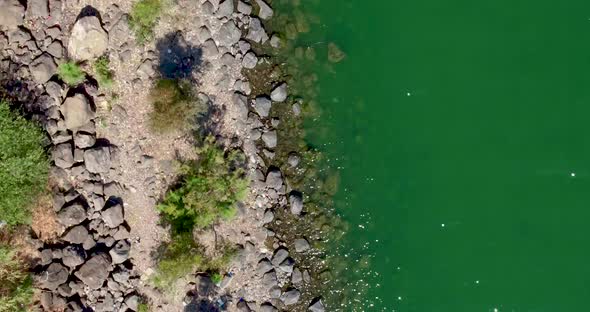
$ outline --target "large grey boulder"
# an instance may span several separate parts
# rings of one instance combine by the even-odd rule
[[[95,114],[88,100],[85,95],[81,94],[77,94],[67,98],[61,106],[60,109],[63,116],[64,116],[66,129],[75,130],[85,125],[95,117]]]
[[[240,29],[236,26],[234,22],[230,20],[222,25],[219,30],[218,39],[219,45],[229,47],[235,44],[239,41],[241,37],[241,33]],[[226,0],[227,3],[230,0]]]
[[[63,143],[57,145],[53,147],[52,152],[52,157],[57,167],[66,169],[71,167],[74,163],[74,159],[73,155],[72,146],[70,143]]]
[[[255,0],[258,5],[260,9],[259,13],[258,14],[259,17],[266,20],[272,17],[274,12],[273,13],[273,9],[263,0]]]
[[[101,213],[103,220],[107,226],[111,228],[115,228],[122,224],[124,221],[124,215],[122,206],[119,204],[116,205],[111,207],[107,209],[106,209]]]
[[[272,105],[271,101],[267,97],[261,96],[260,96],[255,99],[255,102],[254,107],[259,116],[262,117],[267,117],[269,114]]]
[[[51,263],[47,269],[40,274],[39,279],[39,283],[42,288],[46,289],[55,290],[60,285],[66,282],[69,275],[68,271],[66,267],[58,263]]]
[[[91,258],[84,264],[80,268],[74,275],[78,278],[91,289],[99,289],[104,283],[109,275],[112,267],[110,258],[107,254],[103,253],[99,253]]]
[[[83,244],[90,236],[88,230],[83,226],[81,224],[70,229],[62,238],[64,241],[69,242],[73,244]]]
[[[52,56],[47,53],[44,53],[38,57],[30,64],[29,69],[34,79],[37,83],[42,84],[48,81],[56,72],[57,66]]]
[[[111,166],[111,156],[109,147],[105,146],[95,147],[96,148],[89,149],[84,152],[84,160],[87,170],[92,173],[104,173],[108,172]]]
[[[302,212],[303,208],[303,201],[302,194],[298,192],[292,192],[289,196],[289,201],[291,214],[298,215]]]
[[[268,35],[262,25],[261,21],[257,18],[251,18],[250,20],[248,33],[247,34],[246,39],[248,39],[258,43],[264,43],[269,39]]]
[[[86,210],[79,204],[75,203],[62,209],[57,215],[57,217],[61,224],[67,227],[80,224],[82,222],[87,218]]]
[[[276,130],[272,130],[272,131],[265,132],[262,136],[262,140],[263,140],[267,147],[271,148],[275,148],[277,145],[277,132]]]
[[[86,252],[81,247],[73,245],[69,245],[71,246],[68,246],[63,249],[63,253],[62,260],[63,264],[71,268],[74,268],[80,265],[85,262],[84,261],[86,256]]]
[[[103,29],[99,20],[96,16],[86,16],[79,19],[74,25],[71,32],[68,47],[69,56],[77,60],[92,60],[101,56],[106,52],[108,45],[108,35],[104,29]]]
[[[23,24],[24,18],[25,9],[23,5],[17,0],[0,0],[0,26],[3,26],[7,28],[14,28],[18,26]]]
[[[285,305],[291,305],[296,304],[299,300],[301,294],[299,290],[296,289],[292,289],[282,294],[281,299]]]
[[[286,100],[287,96],[287,85],[286,83],[282,83],[274,89],[271,93],[271,100],[277,102],[282,102]]]

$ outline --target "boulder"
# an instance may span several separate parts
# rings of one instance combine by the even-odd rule
[[[273,15],[273,9],[263,0],[255,0],[258,5],[260,9],[258,15],[261,18],[266,20],[267,19],[271,18]]]
[[[251,52],[246,53],[243,58],[242,61],[242,65],[244,68],[251,69],[255,68],[258,62],[258,59],[254,52],[250,51]]]
[[[265,258],[260,261],[257,266],[257,273],[261,275],[262,275],[272,270],[273,268],[272,264],[271,263],[268,259]]]
[[[205,26],[201,26],[203,27],[200,27],[197,33],[197,37],[201,43],[203,43],[209,39],[211,39],[211,33],[209,29]]]
[[[111,228],[115,228],[122,224],[124,221],[124,215],[122,205],[118,204],[116,205],[104,210],[101,214],[103,220],[107,226]]]
[[[96,16],[86,16],[79,19],[73,26],[70,37],[68,47],[69,56],[76,60],[82,61],[85,60],[92,60],[101,56],[106,52],[108,45],[108,35],[104,29],[103,29],[99,20]]]
[[[303,238],[298,238],[300,239],[295,239],[293,244],[296,252],[304,252],[310,249],[310,245],[308,241],[307,240]]]
[[[261,282],[264,289],[270,289],[278,285],[278,281],[277,276],[275,270],[268,272],[263,275]]]
[[[238,0],[237,11],[245,15],[250,15],[252,11],[252,7],[251,5],[240,0],[239,2]]]
[[[248,116],[248,110],[247,97],[244,95],[236,92],[232,95],[232,99],[237,111],[238,111],[239,116],[240,120],[247,120]]]
[[[62,44],[61,42],[56,40],[57,41],[52,42],[46,49],[46,51],[54,57],[57,58],[62,58],[64,49]]]
[[[308,310],[312,312],[324,312],[325,310],[325,308],[321,299],[317,298],[313,300],[311,305],[309,306]]]
[[[276,250],[272,258],[271,262],[275,267],[278,266],[289,257],[289,252],[284,248],[280,248]]]
[[[270,46],[276,49],[280,48],[282,44],[281,40],[279,36],[275,34],[274,36],[273,34],[270,40]]]
[[[89,149],[84,152],[84,160],[87,170],[92,173],[107,173],[111,166],[111,155],[109,147],[105,146],[95,147],[96,148]]]
[[[260,312],[276,312],[279,310],[272,305],[273,304],[266,302],[268,303],[263,303],[260,307]]]
[[[63,264],[71,268],[74,268],[78,266],[83,263],[86,257],[86,252],[80,247],[73,245],[69,245],[71,246],[68,246],[63,249],[63,253],[62,260]]]
[[[74,140],[75,146],[82,149],[86,148],[91,147],[96,143],[96,139],[94,135],[83,133],[77,132],[74,136]]]
[[[217,38],[219,45],[223,46],[230,47],[237,43],[241,37],[241,33],[240,29],[236,26],[234,22],[230,20],[222,25],[219,30],[218,38]],[[234,1],[226,0],[226,2],[232,2]]]
[[[289,198],[290,209],[291,213],[295,215],[299,215],[302,212],[303,208],[303,198],[301,193],[294,191],[290,193]]]
[[[282,102],[286,100],[287,98],[287,85],[286,83],[282,83],[274,89],[271,93],[271,100],[277,102]]]
[[[97,289],[101,288],[104,283],[109,275],[109,273],[111,270],[111,262],[110,258],[107,254],[103,253],[98,253],[81,266],[79,270],[73,274],[82,281],[86,285],[91,289]]]
[[[269,114],[272,105],[271,100],[266,97],[262,96],[260,96],[255,99],[254,107],[256,111],[260,117],[267,117]]]
[[[33,1],[27,1],[27,7],[26,14],[30,19],[47,18],[49,15],[49,11],[48,0],[35,0]]]
[[[281,189],[283,185],[282,173],[277,169],[271,169],[267,174],[265,182],[267,188],[269,188],[277,190]]]
[[[64,116],[66,129],[75,130],[88,124],[95,116],[95,114],[88,100],[85,95],[81,94],[77,94],[67,98],[61,106],[60,109],[63,116]]]
[[[291,276],[291,281],[295,286],[299,286],[301,285],[303,281],[303,277],[301,272],[298,268],[294,268],[292,273]]]
[[[276,130],[272,130],[272,131],[265,132],[262,136],[262,140],[263,140],[267,147],[271,148],[275,148],[277,145],[277,132]]]
[[[293,152],[288,155],[287,163],[288,163],[290,167],[297,167],[300,161],[300,158],[298,154],[294,152]]]
[[[29,69],[33,78],[37,83],[42,84],[47,82],[56,72],[57,66],[52,56],[47,53],[44,53],[38,57],[29,65]]]
[[[46,289],[55,290],[60,285],[66,282],[69,276],[68,271],[66,267],[58,263],[51,263],[47,269],[40,274],[39,279],[39,283],[42,288]]]
[[[301,294],[299,290],[295,289],[291,289],[281,295],[281,301],[286,305],[291,305],[296,304],[299,300]]]
[[[82,205],[76,203],[62,209],[57,215],[57,217],[61,224],[67,227],[74,226],[72,225],[77,225],[86,220],[87,216],[86,211]]]
[[[286,259],[279,265],[279,269],[284,272],[288,274],[292,273],[294,268],[295,262],[292,258],[289,257]]]
[[[110,255],[113,263],[115,264],[119,264],[124,262],[129,258],[129,254],[131,246],[129,242],[126,240],[121,240],[117,242],[114,246],[109,252]]]
[[[225,0],[224,2],[220,3],[218,9],[216,13],[219,17],[231,17],[234,11],[234,1],[232,0]]]
[[[203,55],[207,57],[214,57],[218,55],[219,51],[215,42],[213,39],[208,39],[202,44]]]
[[[124,301],[128,308],[133,311],[138,311],[139,303],[139,296],[135,294],[131,294],[126,297],[125,297]]]
[[[80,225],[79,225],[70,229],[62,238],[65,241],[74,244],[83,244],[87,239],[91,238],[88,231],[84,226]]]
[[[267,224],[273,221],[274,219],[274,213],[270,210],[266,210],[263,216],[263,224]]]
[[[7,28],[14,28],[18,26],[23,24],[24,19],[25,7],[17,0],[0,0],[0,26],[3,26]]]
[[[264,43],[269,39],[268,35],[262,25],[261,21],[257,18],[250,18],[249,27],[249,29],[246,38],[247,39],[251,40],[258,43]]]
[[[72,149],[72,145],[69,143],[63,143],[57,145],[53,147],[52,152],[52,157],[57,167],[66,169],[71,167],[74,163],[74,158]]]

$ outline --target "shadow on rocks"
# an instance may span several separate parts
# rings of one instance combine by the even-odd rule
[[[200,48],[190,45],[185,39],[181,31],[170,33],[158,40],[156,45],[159,55],[159,63],[158,67],[160,74],[163,78],[174,79],[187,79],[193,82],[192,74],[198,70],[202,62],[202,51]]]

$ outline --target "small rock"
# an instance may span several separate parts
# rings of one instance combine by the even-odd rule
[[[263,303],[260,307],[260,312],[277,312],[278,310],[271,304],[267,302],[268,303]]]
[[[292,273],[291,276],[291,281],[295,286],[299,286],[301,285],[303,281],[303,277],[301,272],[298,268],[294,268]]]
[[[24,19],[25,7],[17,0],[0,0],[0,25],[9,28],[13,28],[23,24]]]
[[[213,4],[211,2],[207,1],[202,4],[202,11],[205,15],[209,15],[208,16],[213,14],[214,10],[215,9]]]
[[[126,297],[124,301],[128,308],[129,309],[133,311],[138,311],[139,301],[139,296],[135,295],[136,294],[131,294]]]
[[[279,265],[279,269],[284,272],[289,274],[293,272],[293,268],[295,263],[295,261],[291,258],[290,257],[286,259]]]
[[[56,73],[57,67],[56,63],[48,53],[44,53],[38,57],[33,61],[29,67],[31,74],[37,83],[41,84],[46,82]]]
[[[298,215],[302,212],[303,208],[303,201],[302,194],[298,192],[293,191],[289,196],[289,201],[291,214]]]
[[[68,271],[66,267],[58,263],[52,263],[45,271],[41,272],[39,278],[39,282],[42,288],[46,289],[55,290],[60,285],[66,282],[69,276]]]
[[[140,78],[144,80],[147,80],[154,76],[156,72],[153,65],[153,61],[150,59],[145,59],[139,66],[137,69],[137,72]]]
[[[295,289],[291,289],[283,294],[281,297],[281,301],[286,305],[290,305],[294,304],[298,302],[301,294],[300,294],[299,290]]]
[[[237,93],[234,93],[232,98],[233,102],[239,113],[239,116],[241,120],[247,120],[248,116],[248,114],[247,97],[245,95],[235,92]]]
[[[298,252],[304,252],[308,250],[309,250],[310,246],[309,242],[306,239],[302,238],[298,238],[300,239],[295,239],[294,242],[295,251]]]
[[[267,132],[262,135],[262,139],[268,148],[275,148],[277,145],[277,134],[276,130],[272,130]]]
[[[63,56],[63,51],[64,49],[62,43],[59,41],[54,41],[46,48],[46,52],[47,52],[56,58],[62,58]]]
[[[69,56],[77,60],[91,60],[100,57],[106,52],[108,45],[108,36],[106,32],[102,27],[99,20],[96,16],[85,16],[76,21],[72,29],[68,45]]]
[[[287,85],[286,83],[282,83],[274,89],[271,93],[271,100],[277,102],[282,102],[286,100],[287,96]]]
[[[237,11],[245,15],[250,15],[252,11],[252,6],[240,0],[239,2],[238,0]]]
[[[247,34],[246,39],[248,39],[258,43],[264,43],[268,40],[268,36],[265,30],[262,25],[261,21],[257,18],[251,18],[250,20],[248,33]]]
[[[272,36],[270,40],[270,45],[274,48],[276,49],[280,48],[282,43],[280,37],[276,34]]]
[[[124,221],[124,215],[122,206],[120,204],[116,204],[116,205],[105,210],[101,213],[103,220],[107,226],[111,228],[115,228],[122,224]]]
[[[67,227],[79,224],[84,221],[87,217],[86,210],[79,204],[73,204],[66,207],[61,210],[57,215],[57,217],[61,224]]]
[[[89,102],[85,95],[81,94],[77,94],[67,98],[61,106],[60,109],[63,115],[65,120],[65,127],[71,130],[75,130],[81,127],[86,125],[89,121],[93,119],[95,115]]]
[[[74,268],[85,262],[84,261],[86,256],[86,252],[81,248],[77,246],[73,245],[69,245],[71,246],[66,246],[63,251],[62,261],[64,265],[65,265],[71,268]]]
[[[238,46],[241,53],[243,54],[247,53],[250,49],[251,47],[250,43],[244,40],[240,40],[238,43]]]
[[[297,116],[299,116],[301,113],[301,108],[299,103],[294,103],[292,106],[292,110],[294,115]]]
[[[300,162],[300,158],[297,153],[293,152],[289,154],[287,162],[288,162],[289,166],[293,167],[293,168],[298,166],[299,162]]]
[[[273,15],[273,11],[271,7],[263,0],[256,0],[256,2],[258,5],[260,9],[258,16],[263,19],[268,19],[272,17]]]
[[[69,143],[63,143],[55,146],[52,151],[52,157],[57,167],[66,169],[71,167],[74,163],[74,158],[72,150],[72,145]]]
[[[83,244],[90,236],[88,230],[83,226],[81,224],[70,229],[62,238],[65,241],[74,244]]]
[[[271,263],[268,259],[265,258],[260,261],[257,266],[257,273],[261,275],[262,275],[272,270],[273,268],[272,264]]]
[[[111,262],[110,258],[107,254],[103,253],[98,253],[87,261],[86,263],[82,265],[78,271],[73,274],[91,289],[97,289],[101,288],[104,283],[109,275],[109,273],[111,270]]]
[[[278,281],[277,276],[275,271],[274,270],[264,274],[261,282],[263,287],[266,289],[270,289],[278,285]]]
[[[273,221],[274,219],[274,213],[270,210],[266,210],[263,217],[263,224],[267,224]]]
[[[283,184],[282,174],[281,174],[280,170],[276,169],[271,169],[267,174],[265,182],[267,188],[278,190],[282,188]]]
[[[203,55],[207,57],[212,57],[217,56],[219,52],[216,44],[214,40],[213,42],[213,39],[209,39],[205,41],[202,48],[203,52]]]
[[[258,59],[254,53],[250,51],[251,52],[246,53],[243,58],[242,61],[242,66],[248,69],[252,69],[255,68],[258,62]]]
[[[200,42],[203,43],[209,39],[211,39],[211,33],[209,29],[205,26],[201,26],[198,31],[197,36]]]
[[[270,100],[266,97],[256,97],[254,107],[257,113],[262,117],[266,117],[269,115],[272,104]]]
[[[28,1],[27,4],[28,6],[26,12],[27,16],[32,19],[44,18],[48,18],[49,12],[48,1],[46,0],[37,0],[33,1]]]
[[[220,3],[218,9],[216,13],[219,17],[231,17],[234,11],[234,1],[232,0],[225,0],[224,2]]]
[[[308,310],[312,312],[324,312],[325,310],[325,308],[321,300],[322,299],[317,298],[313,300],[311,305],[309,306]]]
[[[271,263],[276,267],[278,266],[289,257],[289,252],[284,248],[280,248],[276,250],[272,258]]]
[[[94,145],[96,141],[96,139],[94,135],[87,134],[78,132],[74,136],[74,140],[76,147],[84,149],[90,147]]]
[[[219,30],[218,41],[221,46],[230,47],[235,44],[239,41],[241,37],[241,33],[240,29],[236,26],[234,22],[230,20],[222,25]],[[228,1],[233,3],[234,1],[226,0],[227,3]],[[232,5],[232,11],[233,9],[233,4]]]
[[[109,147],[102,146],[100,147],[96,147],[85,151],[84,156],[85,165],[87,170],[92,173],[107,173],[111,167],[111,155]]]
[[[221,60],[222,64],[226,65],[227,66],[231,66],[235,61],[235,57],[230,53],[226,53],[222,55]]]
[[[129,254],[131,246],[129,242],[126,240],[119,240],[115,245],[109,252],[110,255],[113,263],[115,264],[119,264],[124,262],[129,258]]]

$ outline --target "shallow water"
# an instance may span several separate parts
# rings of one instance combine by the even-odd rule
[[[359,294],[342,310],[442,312],[505,311],[587,311],[590,294],[590,226],[590,94],[590,2],[577,0],[563,2],[522,0],[470,1],[333,0],[311,1],[301,0],[299,7],[310,19],[310,32],[297,37],[300,45],[315,48],[321,117],[308,127],[308,139],[328,154],[334,166],[340,167],[341,184],[335,207],[352,226],[340,249],[354,265],[350,266],[351,290],[358,286]],[[327,42],[336,42],[347,55],[341,63],[330,65],[326,60]],[[361,268],[361,279],[353,271]]]

